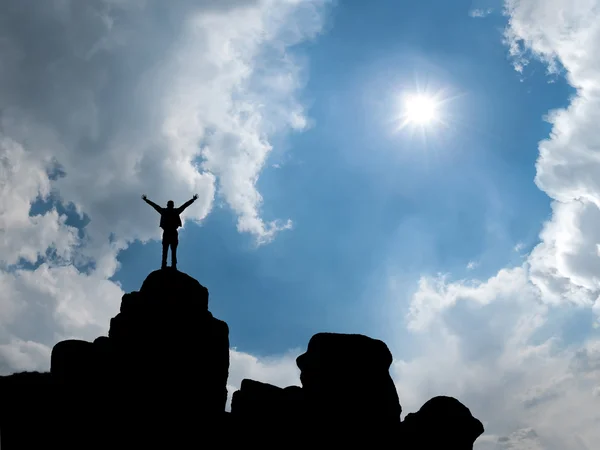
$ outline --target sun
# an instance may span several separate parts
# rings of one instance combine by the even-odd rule
[[[407,94],[402,97],[400,124],[400,129],[407,126],[418,127],[422,129],[429,128],[434,125],[441,123],[441,111],[442,101],[435,95],[423,92]]]
[[[457,105],[453,103],[466,95],[449,86],[434,86],[438,83],[421,83],[417,81],[413,86],[404,86],[390,96],[392,111],[390,122],[392,133],[400,132],[404,135],[408,135],[411,139],[417,135],[428,142],[430,138],[445,139],[449,137],[449,132],[455,131],[458,124]]]
[[[407,123],[422,126],[426,126],[431,124],[439,119],[439,104],[433,96],[425,94],[412,94],[405,97],[403,107],[403,115]]]

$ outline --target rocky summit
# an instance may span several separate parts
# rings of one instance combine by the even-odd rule
[[[273,448],[288,445],[335,447],[354,445],[382,448],[390,445],[402,449],[443,448],[461,450],[472,449],[475,441],[483,432],[483,426],[462,403],[451,397],[435,397],[402,421],[400,400],[389,371],[393,358],[385,342],[356,334],[318,333],[310,339],[306,352],[296,358],[302,386],[279,387],[246,378],[232,397],[231,411],[226,411],[229,364],[229,326],[209,313],[209,290],[187,274],[168,268],[150,273],[139,290],[123,295],[119,312],[111,320],[108,334],[92,341],[68,340],[57,343],[53,348],[49,373],[27,372],[0,377],[0,445],[3,450],[39,448],[43,447],[116,449],[121,448],[237,447],[258,441],[261,447]]]

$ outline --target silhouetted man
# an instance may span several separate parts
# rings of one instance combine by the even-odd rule
[[[160,226],[163,230],[162,245],[162,269],[166,268],[168,248],[171,247],[171,264],[172,268],[176,269],[177,261],[176,255],[178,243],[178,233],[177,229],[183,225],[179,215],[199,197],[196,193],[193,198],[177,208],[174,207],[174,201],[168,200],[166,209],[161,207],[155,203],[147,199],[146,195],[142,195],[142,199],[156,210],[161,215]]]

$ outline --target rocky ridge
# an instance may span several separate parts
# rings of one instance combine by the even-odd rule
[[[439,448],[467,450],[484,431],[482,423],[471,414],[468,408],[454,398],[439,396],[427,401],[418,412],[410,413],[402,421],[399,397],[389,372],[393,358],[385,342],[356,334],[318,333],[310,339],[306,351],[296,359],[302,386],[279,387],[246,378],[232,397],[231,411],[226,411],[229,364],[229,329],[226,323],[214,317],[208,309],[209,291],[191,276],[173,269],[151,272],[138,291],[124,294],[119,311],[111,321],[108,336],[99,337],[92,342],[73,340],[59,342],[53,348],[49,373],[27,372],[0,377],[0,446],[4,450],[47,447],[66,448],[175,448],[180,446],[205,445],[233,448],[259,439],[262,447],[280,447],[283,441],[304,446],[328,446],[367,445],[374,449],[391,445],[404,449]]]

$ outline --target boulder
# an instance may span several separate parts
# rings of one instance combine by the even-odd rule
[[[458,450],[472,450],[475,441],[484,431],[483,423],[473,416],[468,408],[455,398],[446,396],[437,396],[428,401],[415,413],[409,413],[401,424],[401,440],[411,447],[424,446],[428,448],[450,448]]]
[[[393,359],[390,351],[384,342],[363,335],[353,334],[319,333],[311,338],[306,352],[297,358],[297,364],[301,372],[301,379],[310,427],[330,437],[329,442],[336,445],[355,442],[373,445],[385,442],[394,434],[400,422],[401,407],[394,383],[389,373],[389,369]]]

